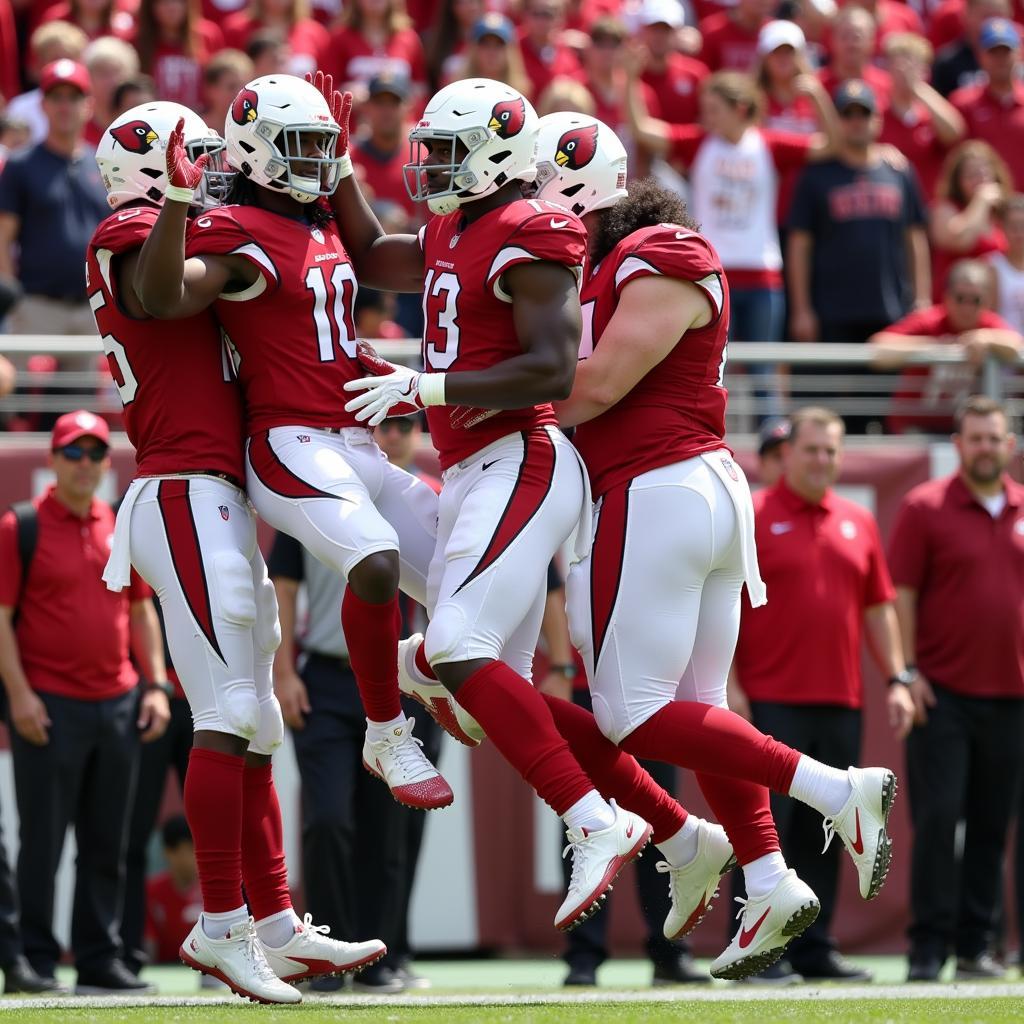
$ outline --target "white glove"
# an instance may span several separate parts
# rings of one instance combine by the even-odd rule
[[[393,364],[377,355],[368,344],[360,342],[357,353],[358,360],[365,368],[375,371],[374,375],[347,382],[344,386],[346,391],[363,391],[345,405],[346,411],[355,412],[357,421],[375,426],[389,416],[410,415],[427,407],[444,404],[444,374],[419,372]]]

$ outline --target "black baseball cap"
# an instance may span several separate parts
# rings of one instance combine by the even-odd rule
[[[791,431],[791,424],[789,420],[784,418],[777,418],[766,421],[760,429],[758,455],[762,456],[790,439]]]
[[[393,95],[400,100],[407,100],[410,89],[410,82],[407,76],[399,72],[388,70],[383,70],[371,78],[368,84],[368,94],[371,98],[385,94]]]
[[[865,81],[858,79],[847,79],[836,89],[834,96],[834,103],[837,111],[841,114],[852,106],[859,106],[871,114],[875,114],[877,110],[877,102],[874,91]]]

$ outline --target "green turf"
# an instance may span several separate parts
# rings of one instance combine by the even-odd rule
[[[347,1024],[473,1024],[484,1021],[499,1024],[594,1024],[611,1021],[617,1024],[659,1024],[663,1022],[700,1022],[704,1024],[820,1024],[894,1024],[926,1022],[995,1024],[1024,1020],[1024,1003],[1019,999],[961,1000],[957,999],[869,1000],[831,1003],[815,1002],[781,1004],[776,1001],[737,1003],[687,1003],[683,992],[678,1003],[609,1005],[483,1006],[406,1008],[396,1007],[317,1005],[309,1003],[290,1009],[243,1006],[113,1008],[105,1009],[19,1010],[12,1015],[25,1024],[239,1024],[322,1024],[329,1021],[343,1021]]]

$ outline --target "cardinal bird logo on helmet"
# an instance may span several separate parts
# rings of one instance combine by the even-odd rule
[[[523,129],[525,122],[525,102],[521,97],[496,104],[492,110],[489,127],[500,138],[507,139],[516,135]]]
[[[125,150],[134,153],[145,154],[151,151],[159,137],[149,124],[141,120],[134,120],[109,130],[111,135]]]
[[[563,134],[559,140],[556,150],[555,161],[559,167],[567,166],[572,170],[579,170],[590,162],[596,153],[598,129],[597,124],[585,127],[571,130]]]
[[[239,92],[232,104],[231,113],[233,120],[241,126],[254,121],[257,117],[258,96],[254,90],[246,88]]]

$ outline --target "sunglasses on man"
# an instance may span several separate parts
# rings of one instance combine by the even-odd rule
[[[84,457],[97,464],[103,461],[108,456],[108,448],[104,446],[93,448],[87,448],[73,443],[54,450],[70,462],[80,462]]]

